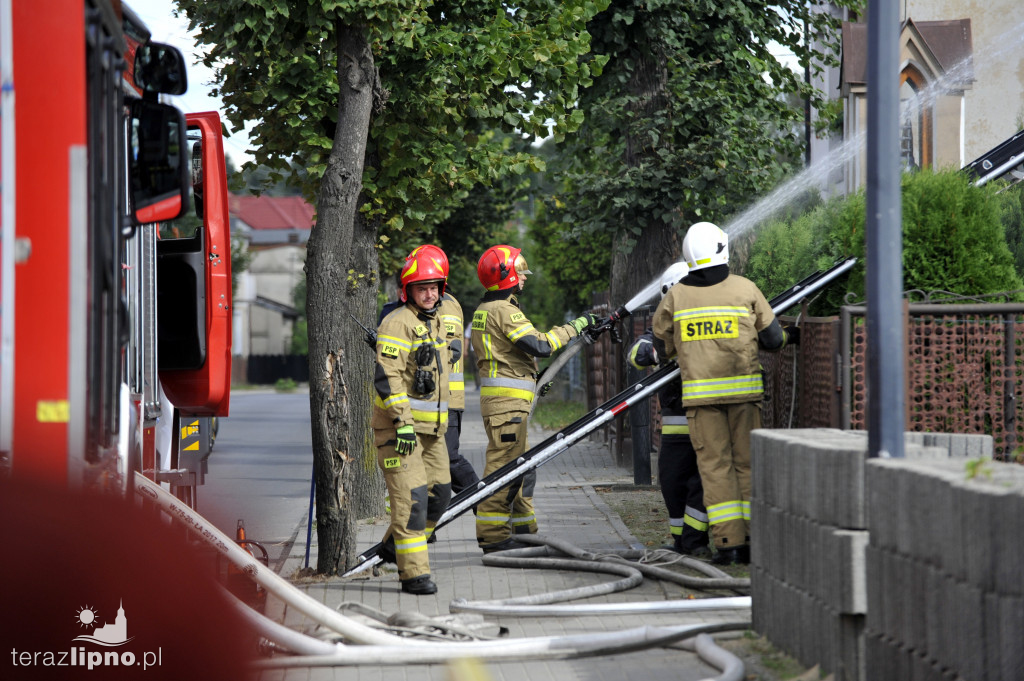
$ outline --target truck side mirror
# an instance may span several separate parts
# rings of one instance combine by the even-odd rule
[[[189,209],[189,160],[187,154],[186,121],[183,114],[174,106],[136,99],[131,105],[130,135],[128,155],[132,218],[134,224],[145,224],[178,218]]]
[[[134,67],[134,82],[144,93],[180,95],[187,91],[187,77],[183,56],[178,49],[170,45],[153,42],[148,42],[139,46],[135,54]]]

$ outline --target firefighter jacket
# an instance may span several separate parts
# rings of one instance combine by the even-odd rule
[[[448,343],[450,356],[448,384],[450,393],[448,404],[449,410],[463,410],[465,406],[464,381],[463,368],[464,320],[462,308],[458,301],[450,293],[445,293],[440,302],[439,313],[441,317],[446,342]]]
[[[426,313],[410,302],[398,308],[386,316],[378,328],[376,348],[377,356],[374,379],[375,401],[372,422],[377,446],[394,437],[394,432],[400,426],[413,425],[417,433],[439,436],[444,434],[447,426],[449,358],[445,334],[438,308]]]
[[[569,339],[578,334],[570,324],[558,326],[545,333],[538,331],[519,308],[518,301],[510,290],[488,292],[473,315],[471,339],[477,358],[477,369],[480,380],[480,393],[481,411],[484,417],[516,411],[529,412],[534,398],[537,369],[535,357],[547,357],[565,345]]]
[[[737,403],[759,401],[763,393],[763,382],[758,353],[758,334],[775,322],[774,313],[764,296],[754,283],[741,276],[730,274],[714,285],[698,286],[678,283],[667,292],[654,313],[653,334],[664,342],[669,356],[675,355],[680,368],[683,404],[687,408],[701,405]]]
[[[659,399],[662,423],[661,428],[662,435],[689,435],[689,428],[685,410],[682,403],[681,382],[678,378],[665,385],[659,392]],[[654,337],[652,329],[648,329],[633,343],[628,354],[628,360],[632,366],[640,370],[658,364],[659,360],[657,353],[654,347]]]

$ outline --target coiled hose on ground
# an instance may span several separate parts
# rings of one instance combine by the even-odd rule
[[[254,663],[264,667],[301,667],[373,664],[434,664],[462,658],[480,658],[492,661],[567,659],[623,653],[647,648],[669,646],[701,634],[749,628],[749,621],[667,627],[642,627],[618,631],[566,636],[442,643],[396,635],[362,623],[331,609],[295,587],[258,561],[204,518],[157,484],[140,474],[135,475],[136,492],[156,505],[222,554],[269,592],[297,611],[340,636],[347,643],[334,643],[308,636],[276,623],[238,601],[239,610],[259,633],[278,647],[299,655],[274,658]],[[724,671],[715,681],[741,681],[742,665],[738,676],[730,655],[713,644],[694,642],[695,649],[702,658]],[[749,607],[749,597],[745,606],[733,605],[732,608]]]

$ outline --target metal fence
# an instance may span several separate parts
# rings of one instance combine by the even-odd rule
[[[308,360],[306,355],[278,355],[251,355],[247,358],[246,375],[246,382],[253,385],[275,384],[278,380],[289,378],[299,383],[309,381]]]
[[[1017,338],[1024,322],[1024,304],[938,304],[919,303],[905,305],[906,431],[987,434],[993,436],[995,457],[1004,460],[1016,459],[1024,431],[1024,419],[1018,418],[1022,406],[1020,396],[1024,382],[1024,348]],[[839,317],[801,319],[801,344],[776,353],[761,352],[765,386],[762,417],[764,428],[866,428],[867,374],[867,339],[864,306],[844,306]],[[605,337],[587,349],[588,407],[595,408],[638,378],[626,364],[626,352],[633,338],[650,325],[650,308],[636,310],[619,346]],[[616,418],[601,434],[622,466],[642,457],[644,452],[634,453],[634,440],[642,448],[657,449],[660,419],[656,398],[649,405],[649,436],[633,434],[629,416]],[[784,317],[779,321],[792,322],[794,318]]]

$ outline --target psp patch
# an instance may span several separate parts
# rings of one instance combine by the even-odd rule
[[[388,343],[381,343],[381,354],[386,357],[392,359],[398,358],[400,350],[398,346]]]
[[[392,469],[401,467],[401,457],[388,457],[384,459],[384,469]]]
[[[414,333],[418,336],[423,336],[427,335],[427,329],[424,325],[420,324],[413,328]]]
[[[513,323],[517,323],[525,320],[526,318],[523,312],[513,312],[510,317],[510,321]]]
[[[739,326],[737,317],[721,316],[712,317],[696,318],[680,322],[681,339],[683,342],[703,340],[730,339],[739,338]]]

